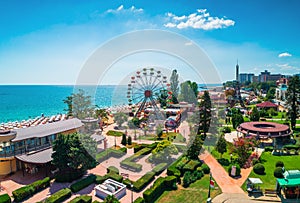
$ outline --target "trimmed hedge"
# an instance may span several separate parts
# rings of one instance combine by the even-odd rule
[[[183,169],[184,167],[190,160],[188,157],[185,156],[184,155],[178,163],[177,162],[176,168],[180,170],[183,175],[184,171]]]
[[[132,203],[145,203],[145,202],[144,198],[140,197],[139,197]]]
[[[151,203],[155,201],[165,190],[169,190],[174,189],[174,187],[176,184],[177,178],[174,176],[168,176],[164,178],[163,177],[159,177],[150,188],[146,190],[143,194],[143,195],[145,202],[146,203]]]
[[[163,172],[166,168],[168,164],[166,163],[161,163],[157,165],[152,169],[153,173],[154,171],[156,175],[158,175]]]
[[[184,173],[183,180],[183,187],[188,187],[189,185],[197,180],[201,179],[204,175],[202,171],[197,170],[192,172],[191,171],[187,171]]]
[[[106,133],[108,136],[113,136],[120,137],[125,133],[118,131],[110,130]]]
[[[12,192],[14,199],[15,202],[20,202],[30,197],[36,193],[44,189],[50,185],[50,179],[51,178],[47,177],[41,180],[36,181],[26,186],[20,187],[22,188],[17,189]]]
[[[150,145],[146,144],[137,144],[139,145],[135,145],[134,148],[134,153],[136,153],[142,149],[147,147]]]
[[[204,174],[209,174],[210,172],[210,168],[207,164],[203,164],[201,167],[202,170]]]
[[[299,150],[300,149],[300,145],[285,145],[282,147],[288,150]]]
[[[184,165],[183,170],[186,171],[193,171],[199,166],[202,164],[200,161],[194,160],[190,160],[189,162]]]
[[[0,196],[0,203],[11,203],[11,199],[9,195],[7,194],[3,194],[1,195]]]
[[[281,161],[277,161],[275,165],[275,167],[284,167],[284,163]]]
[[[274,177],[279,178],[283,178],[284,176],[283,177],[283,172],[282,167],[276,167],[276,170],[275,168],[273,175],[274,173]]]
[[[141,157],[141,156],[146,155],[150,153],[151,153],[152,149],[147,147],[145,148],[144,148],[140,150],[130,157],[127,158],[123,160],[120,164],[122,167],[132,170],[137,171],[141,171],[142,169],[142,165],[134,162],[135,161]]]
[[[131,189],[131,185],[132,181],[129,179],[127,178],[123,180],[123,184],[125,184],[127,188]]]
[[[74,193],[79,191],[95,182],[96,178],[96,176],[92,174],[90,175],[89,176],[78,181],[74,183],[70,186],[71,191],[74,192]]]
[[[91,203],[92,201],[92,197],[87,195],[83,195],[79,196],[71,200],[69,203]]]
[[[70,197],[71,197],[72,193],[70,189],[68,188],[64,188],[66,189],[62,189],[53,194],[49,197],[46,199],[45,203],[58,203],[62,202]]]
[[[96,174],[95,183],[98,184],[102,184],[105,180],[109,179],[109,178],[114,180],[118,182],[122,182],[123,181],[123,177],[120,175],[113,172],[111,172],[103,176],[97,175]]]
[[[154,172],[149,172],[147,173],[139,179],[133,183],[133,189],[138,192],[140,191],[147,185],[152,181],[154,180],[155,174]]]
[[[263,175],[265,174],[265,169],[264,165],[263,165],[259,163],[255,165],[254,164],[253,170],[256,174]]]
[[[119,174],[119,169],[114,166],[109,166],[107,169],[107,173],[113,172],[117,174]]]
[[[181,156],[167,168],[167,175],[172,176],[176,176],[177,178],[178,183],[180,180],[181,173],[176,167],[177,165],[181,160],[184,156]]]
[[[271,146],[267,146],[264,148],[266,152],[271,152],[275,149]]]
[[[126,154],[127,152],[127,148],[125,147],[123,148],[121,148],[117,150],[113,149],[110,148],[97,154],[96,155],[96,159],[98,162],[102,162],[111,157],[119,158]]]

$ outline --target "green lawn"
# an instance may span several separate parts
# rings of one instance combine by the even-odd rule
[[[208,193],[209,179],[209,175],[205,175],[201,180],[196,181],[196,182],[191,184],[188,188],[182,188],[180,185],[177,190],[173,191],[165,191],[156,202],[157,203],[189,203],[202,202],[206,202]],[[213,198],[219,194],[221,194],[221,190],[220,190],[215,182],[216,189],[211,189],[211,198]]]
[[[263,183],[260,187],[264,189],[275,189],[276,185],[276,179],[273,174],[275,167],[276,162],[279,161],[283,161],[285,166],[285,169],[288,170],[299,169],[300,171],[300,165],[297,163],[300,163],[300,155],[292,156],[274,156],[269,152],[264,152],[261,157],[262,162],[265,167],[265,170],[266,174],[264,175],[258,175],[256,174],[252,171],[249,176],[250,177],[260,178],[261,179]],[[246,187],[246,184],[244,183],[242,187],[245,191]]]

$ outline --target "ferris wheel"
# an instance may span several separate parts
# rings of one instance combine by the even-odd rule
[[[157,70],[153,68],[145,68],[141,71],[137,71],[134,76],[132,76],[128,85],[127,97],[128,99],[128,105],[131,107],[135,117],[140,117],[141,113],[146,109],[151,109],[151,111],[158,120],[162,120],[164,117],[159,108],[158,103],[158,98],[162,91],[167,91],[168,87],[171,85],[167,84],[167,77],[162,75],[161,71]]]

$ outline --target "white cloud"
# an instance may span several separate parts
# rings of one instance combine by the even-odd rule
[[[292,55],[291,54],[287,52],[282,52],[284,53],[280,53],[278,56],[279,58],[286,57],[291,57]]]
[[[172,28],[177,27],[175,28],[181,29],[190,28],[206,30],[221,29],[226,28],[232,26],[234,26],[235,22],[234,20],[228,19],[225,16],[221,18],[217,17],[210,16],[210,15],[207,11],[207,9],[197,9],[197,12],[189,14],[189,15],[178,16],[174,14],[170,13],[166,14],[168,22],[164,25],[165,27]]]
[[[125,8],[124,5],[120,5],[117,9],[109,9],[105,12],[108,13],[116,14],[121,13],[142,13],[144,10],[141,8],[137,8],[134,6],[129,7],[131,8]]]
[[[277,64],[275,65],[281,69],[279,70],[286,71],[290,71],[288,70],[293,71],[291,70],[295,71],[299,71],[299,68],[295,66],[288,64],[290,63],[287,63],[283,64]]]

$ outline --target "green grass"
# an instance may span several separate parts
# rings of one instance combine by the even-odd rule
[[[205,175],[202,179],[195,182],[191,184],[188,188],[184,188],[180,186],[179,186],[177,190],[171,191],[165,191],[156,202],[157,203],[180,203],[184,202],[185,203],[206,202],[207,198],[209,182],[209,175]],[[218,188],[216,181],[215,184],[215,189],[211,189],[211,198],[213,198],[219,194],[221,194],[221,190],[219,189]]]
[[[230,160],[229,161],[230,163],[231,158],[229,148],[230,148],[229,145],[233,145],[231,143],[227,143],[227,150],[222,156],[222,158]],[[211,152],[211,154],[214,158],[219,159],[221,158],[221,154],[214,148]],[[224,171],[228,171],[229,166],[226,166],[222,165],[222,167],[226,170]],[[236,159],[237,157],[237,155],[235,154],[233,154],[232,159]]]
[[[262,180],[263,184],[260,185],[261,188],[266,189],[275,189],[276,185],[276,179],[273,174],[273,173],[275,169],[275,165],[277,161],[283,161],[285,166],[285,169],[288,170],[299,169],[300,171],[300,165],[297,165],[297,163],[300,163],[300,157],[299,155],[293,156],[274,156],[269,152],[264,152],[261,156],[261,158],[260,158],[262,162],[265,167],[265,175],[258,175],[256,174],[252,171],[249,176],[250,177],[259,178]],[[246,189],[246,183],[244,183],[242,187],[245,191]]]

